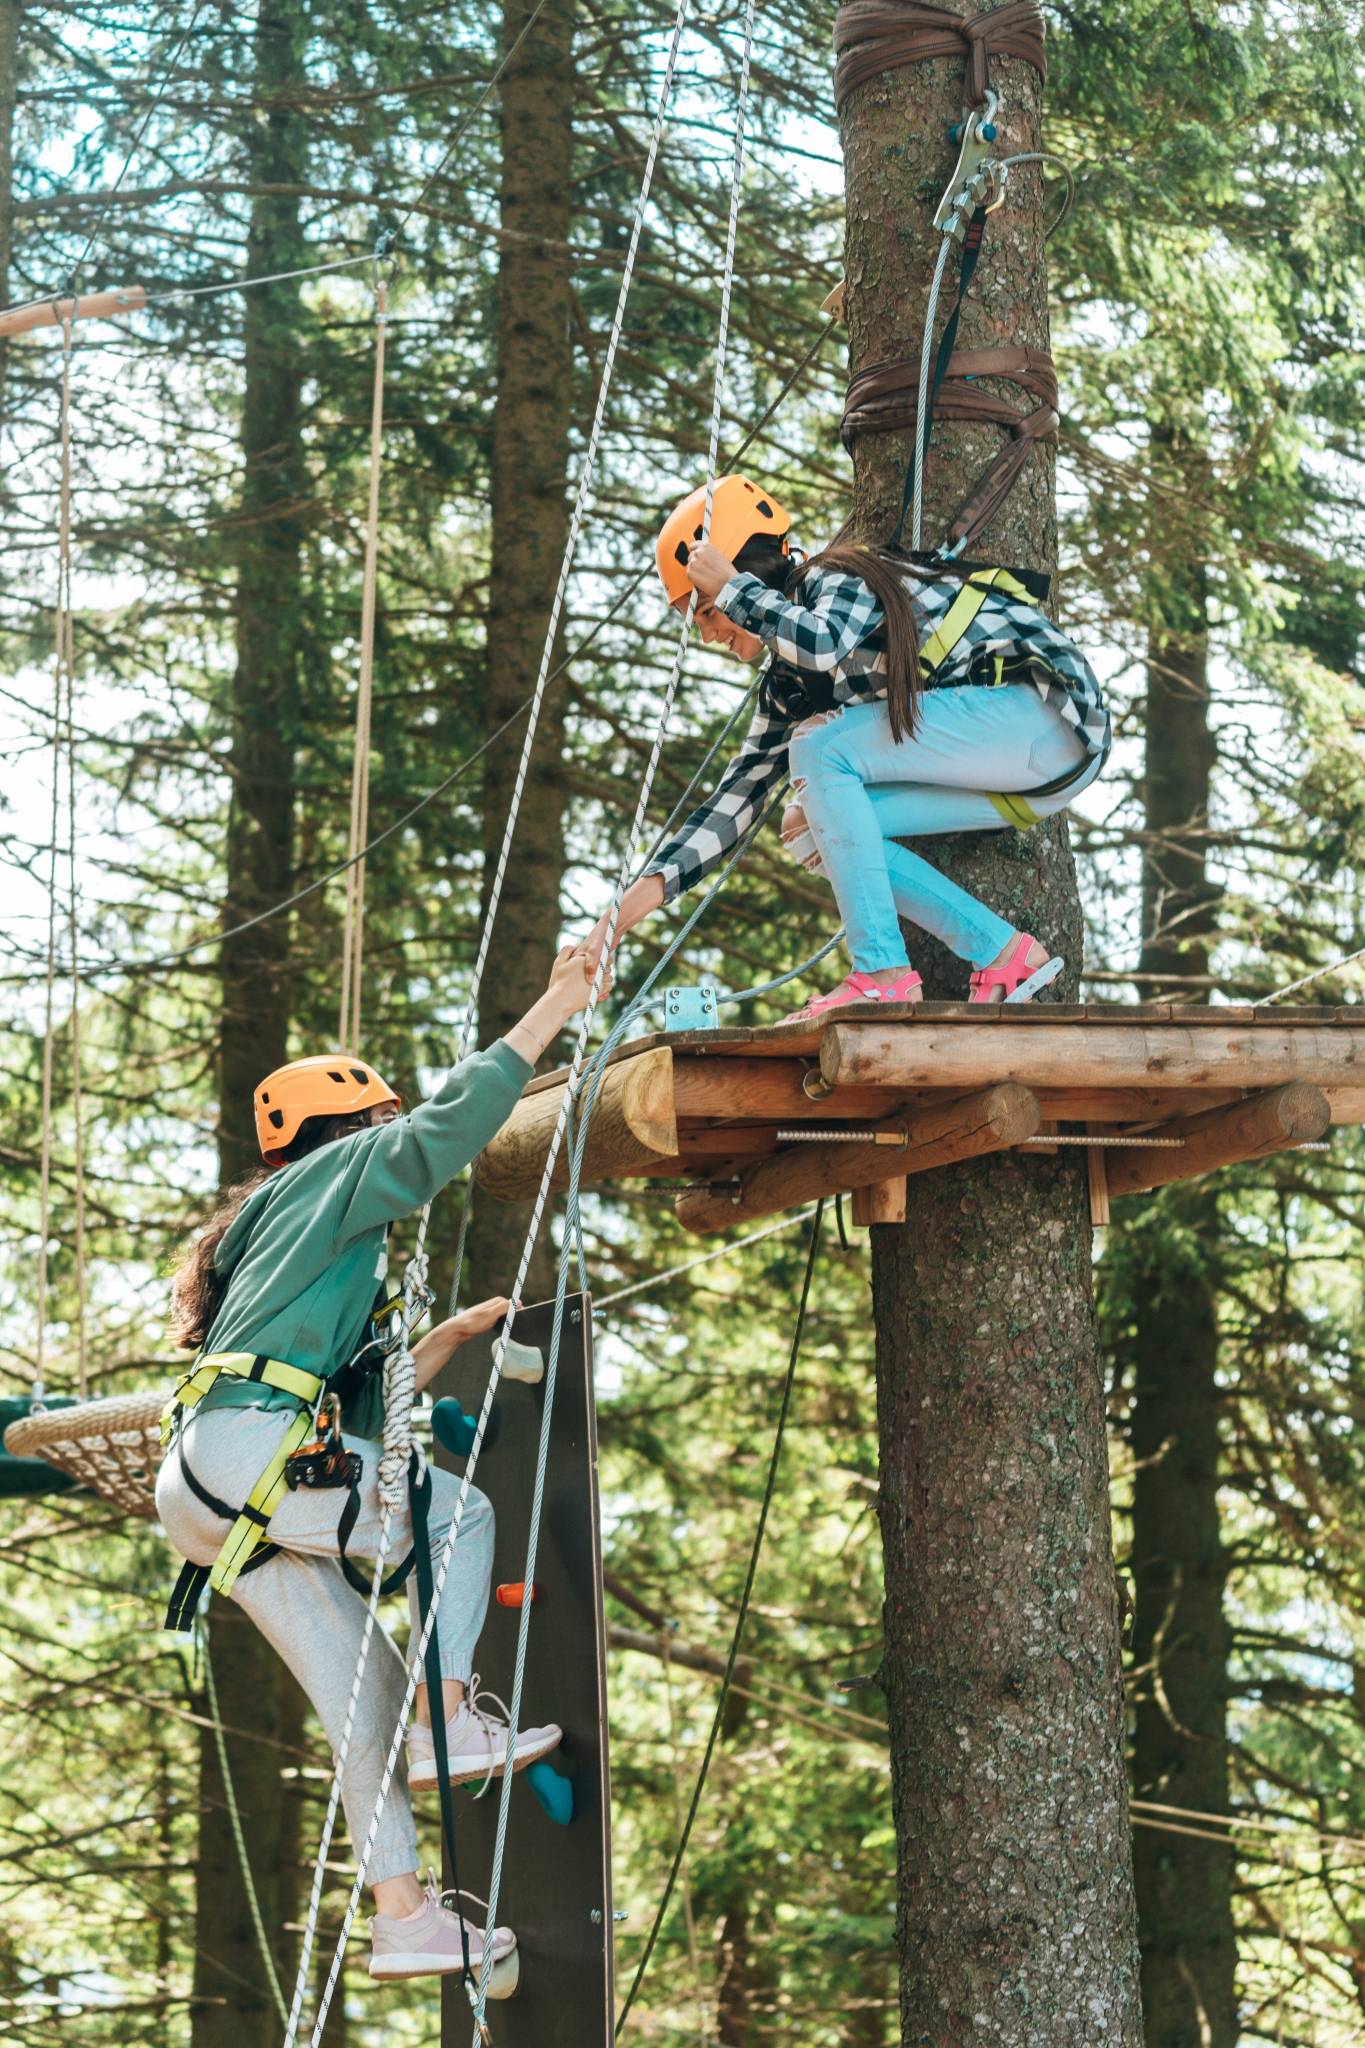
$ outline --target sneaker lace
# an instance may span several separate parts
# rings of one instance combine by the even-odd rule
[[[510,1711],[501,1697],[482,1687],[480,1675],[475,1672],[471,1677],[466,1700],[470,1720],[482,1730],[489,1746],[489,1770],[484,1782],[471,1795],[476,1798],[483,1798],[492,1783],[494,1766],[501,1740],[504,1764],[508,1764],[513,1746],[510,1725]],[[500,1719],[480,1704],[485,1700],[502,1710]]]

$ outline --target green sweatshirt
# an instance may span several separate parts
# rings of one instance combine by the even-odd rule
[[[388,1226],[427,1202],[474,1157],[505,1123],[534,1069],[503,1040],[453,1067],[434,1094],[403,1118],[341,1138],[272,1175],[247,1198],[216,1252],[215,1271],[231,1277],[204,1351],[261,1353],[324,1377],[342,1367],[358,1349],[388,1265]],[[199,1403],[199,1410],[243,1406],[297,1409],[292,1395],[224,1376]],[[382,1387],[377,1373],[342,1420],[350,1434],[377,1437],[382,1427]]]

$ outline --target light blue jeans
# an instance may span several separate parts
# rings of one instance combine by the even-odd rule
[[[1028,793],[1079,766],[1087,753],[1083,742],[1031,682],[995,688],[966,687],[925,692],[915,735],[893,743],[885,704],[846,706],[804,721],[791,740],[789,754],[795,803],[783,819],[783,841],[795,859],[832,883],[855,971],[864,973],[909,965],[898,915],[932,933],[960,957],[979,967],[992,963],[1013,936],[1013,927],[896,840],[946,832],[1005,829],[1006,821],[985,792]],[[1038,817],[1066,808],[1100,770],[1096,760],[1090,771],[1062,791],[1028,799]]]

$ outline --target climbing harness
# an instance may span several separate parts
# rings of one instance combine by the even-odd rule
[[[368,830],[373,651],[376,603],[378,535],[383,423],[387,296],[393,265],[386,267],[397,231],[387,231],[379,237],[374,254],[376,321],[367,517],[363,578],[357,702],[352,774],[343,940],[339,1040],[341,1049],[359,1052],[365,877],[365,848]]]

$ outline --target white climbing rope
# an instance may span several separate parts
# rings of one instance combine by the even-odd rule
[[[751,62],[755,0],[747,0],[742,58],[737,92],[734,142],[709,445],[703,539],[709,537],[727,356],[730,308],[744,152],[745,119]],[[554,1337],[547,1365],[536,1473],[523,1583],[534,1584],[547,1464],[554,1392],[571,1238],[577,1235],[577,1218],[572,1232],[567,1221],[560,1258]],[[614,893],[602,952],[557,1122],[556,1141],[567,1119],[576,1090],[577,1075],[602,979],[609,959],[619,905],[630,873],[630,845]],[[695,596],[689,606],[638,806],[632,841],[641,829],[695,607]],[[510,1767],[503,1775],[489,1887],[488,1928],[496,1925],[513,1778]],[[521,1609],[509,1720],[509,1742],[514,1742],[519,1723],[532,1603],[527,1601]],[[490,1976],[484,1974],[475,2003],[475,2043],[482,2037]],[[538,1212],[548,1192],[558,1145],[552,1144],[537,1204]],[[528,1261],[534,1234],[523,1253],[523,1268]],[[504,1331],[504,1346],[511,1323],[510,1315]]]
[[[550,663],[596,461],[636,259],[674,77],[688,0],[678,0],[677,8],[594,411],[503,838],[473,972],[467,1009],[456,1052],[456,1064],[465,1056],[474,1027],[480,987],[527,778],[537,722],[549,676]],[[432,1597],[427,1624],[410,1659],[409,1680],[361,1862],[314,2024],[312,2045],[319,2047],[377,1829],[390,1785],[409,1710],[447,1574],[500,1369],[506,1334],[499,1348]],[[319,1849],[285,2048],[295,2048],[308,1959],[315,1937],[323,1874],[335,1818],[343,1762],[339,1755],[337,1774]],[[347,1718],[349,1732],[367,1658],[391,1516],[386,1508],[367,1625],[362,1640]],[[544,1202],[538,1202],[512,1299],[519,1299]],[[425,1240],[430,1204],[422,1212],[412,1267],[420,1260],[425,1278]],[[406,1279],[401,1349],[407,1351],[413,1323]],[[432,1712],[441,1711],[441,1702],[432,1702]]]

